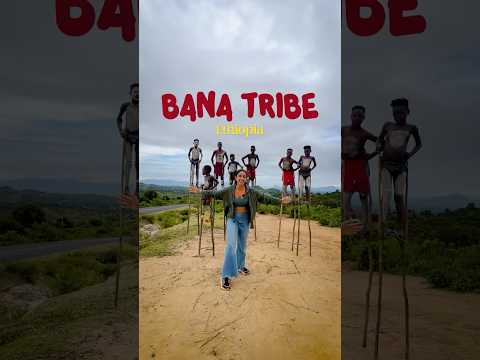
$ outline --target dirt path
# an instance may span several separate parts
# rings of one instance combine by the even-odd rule
[[[415,360],[431,359],[440,360],[448,360],[455,359],[470,360],[479,359],[480,347],[478,336],[480,329],[480,294],[462,294],[434,289],[423,279],[418,277],[408,277],[407,282],[409,297],[411,318],[410,323],[411,338],[410,342],[411,350],[410,359]],[[371,296],[370,316],[367,349],[361,347],[366,284],[368,280],[368,272],[350,271],[347,267],[343,267],[342,272],[342,358],[346,360],[356,360],[373,359],[373,354],[376,314],[377,276],[375,275]],[[404,344],[403,331],[403,301],[401,283],[401,276],[384,275],[382,325],[380,348],[380,359],[403,359],[403,348]]]
[[[140,259],[140,359],[223,359],[227,360],[248,359],[340,359],[340,229],[325,228],[312,221],[312,258],[308,254],[308,224],[302,222],[302,241],[298,258],[290,249],[293,219],[285,219],[282,223],[282,233],[280,249],[276,247],[278,216],[259,216],[257,220],[257,242],[251,230],[248,241],[247,264],[252,274],[234,279],[231,292],[222,291],[219,287],[224,245],[223,230],[215,232],[216,256],[212,257],[210,248],[203,249],[201,257],[196,256],[198,243],[196,239],[185,244],[175,256]],[[205,246],[210,246],[209,236],[204,236]]]

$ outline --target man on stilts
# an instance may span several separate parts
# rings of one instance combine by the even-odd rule
[[[251,146],[250,150],[251,152],[242,158],[242,162],[245,166],[247,170],[247,175],[249,183],[251,183],[251,186],[255,186],[256,178],[256,169],[259,165],[260,161],[258,156],[255,152],[256,150],[255,146]]]
[[[299,188],[298,209],[298,217],[299,225],[298,229],[297,246],[297,256],[300,236],[300,213],[301,215],[300,207],[303,200],[303,195],[305,191],[305,202],[307,203],[308,219],[307,217],[309,232],[309,253],[311,257],[311,230],[310,221],[311,213],[310,215],[311,193],[311,171],[317,166],[316,162],[315,157],[311,156],[311,145],[304,145],[304,155],[301,156],[298,162],[299,164],[299,171],[298,184]]]
[[[235,180],[235,175],[238,170],[242,169],[242,167],[240,163],[235,160],[235,156],[234,154],[230,154],[230,160],[227,165],[227,167],[229,175],[229,184],[232,186]]]
[[[369,177],[369,168],[368,161],[376,155],[376,151],[369,154],[366,152],[365,145],[369,140],[375,144],[378,138],[363,128],[362,124],[365,118],[366,108],[360,105],[357,105],[352,108],[351,115],[351,125],[342,127],[341,131],[342,143],[342,151],[341,155],[342,159],[343,187],[343,198],[344,220],[355,218],[355,214],[352,208],[351,201],[354,193],[358,191],[362,207],[362,219],[364,226],[364,230],[366,230],[370,212],[369,205],[370,184]]]
[[[292,158],[293,151],[290,147],[287,151],[286,156],[281,158],[278,164],[279,167],[282,171],[282,196],[287,196],[287,187],[290,187],[292,196],[293,198],[295,195],[295,172],[298,168],[299,165],[297,161]]]
[[[214,168],[214,172],[215,178],[218,181],[219,176],[221,180],[221,186],[224,187],[224,170],[225,166],[228,161],[228,156],[225,150],[222,149],[222,142],[218,142],[217,144],[217,148],[212,154],[211,158],[211,162]]]
[[[405,359],[409,359],[409,307],[408,296],[406,286],[406,274],[408,265],[406,257],[406,248],[408,240],[408,161],[422,146],[421,140],[418,129],[415,125],[407,123],[407,118],[410,112],[408,100],[404,98],[396,99],[391,102],[392,111],[395,122],[389,122],[385,123],[379,136],[377,144],[378,151],[381,153],[380,162],[380,204],[382,217],[379,220],[383,227],[389,207],[389,203],[393,188],[394,198],[397,215],[397,222],[403,230],[402,237],[394,230],[388,232],[400,240],[402,269],[402,284],[405,309]],[[378,357],[378,338],[380,330],[380,323],[377,319],[375,356]],[[415,144],[414,148],[409,152],[407,148],[411,137],[413,137]],[[381,304],[381,286],[379,286],[379,304]],[[382,256],[380,248],[379,253],[379,258]],[[377,315],[380,320],[380,310]]]
[[[128,193],[132,193],[130,189],[131,179],[131,169],[135,165],[135,179],[134,183],[135,191],[133,192],[138,200],[139,186],[139,156],[138,152],[139,146],[139,87],[138,83],[130,84],[130,101],[121,105],[120,111],[116,120],[118,129],[120,134],[123,139],[122,149],[121,172],[121,192],[122,196]],[[118,304],[121,258],[123,242],[123,207],[120,207],[120,228],[119,247],[117,255],[116,283],[115,292],[115,308]],[[138,232],[135,232],[136,241],[138,242]]]
[[[130,84],[130,101],[121,105],[120,111],[117,117],[117,126],[121,136],[123,139],[123,152],[124,156],[122,166],[122,185],[123,183],[122,192],[130,192],[131,170],[132,166],[135,165],[136,173],[136,178],[135,191],[138,195],[138,185],[139,169],[138,158],[139,136],[139,87],[138,83]]]
[[[307,202],[310,203],[311,187],[311,171],[317,166],[316,162],[315,157],[311,156],[311,146],[307,144],[304,148],[304,155],[301,156],[298,162],[299,164],[299,197],[301,198],[305,192]]]
[[[282,197],[286,197],[288,192],[287,188],[290,187],[291,192],[293,200],[295,197],[295,172],[298,168],[298,162],[292,158],[293,152],[292,148],[287,148],[286,156],[281,158],[278,165],[282,172]],[[281,204],[280,213],[279,228],[277,242],[277,247],[279,247],[280,241],[281,228],[283,209],[283,204]],[[293,213],[294,219],[293,236],[291,249],[293,252],[293,247],[295,235],[296,215],[295,204],[293,204]]]
[[[201,148],[199,146],[199,141],[198,139],[194,139],[194,144],[190,149],[188,153],[188,158],[190,162],[190,186],[191,188],[194,184],[194,178],[195,180],[195,186],[198,187],[199,183],[199,170],[203,155]]]
[[[362,207],[362,234],[366,236],[369,264],[369,274],[366,295],[364,324],[362,346],[366,348],[367,342],[367,334],[369,319],[369,313],[370,297],[373,274],[373,253],[372,244],[368,241],[371,235],[369,231],[370,207],[370,191],[369,166],[368,161],[376,155],[376,151],[369,154],[366,152],[365,145],[369,140],[375,144],[378,138],[366,130],[362,127],[365,117],[366,110],[364,106],[357,105],[352,107],[351,114],[351,125],[342,127],[341,131],[342,141],[342,150],[341,154],[342,162],[342,190],[343,220],[348,221],[356,218],[356,217],[351,205],[351,200],[354,193],[358,191]]]
[[[200,255],[202,237],[203,229],[203,208],[208,207],[210,212],[209,216],[210,220],[211,232],[212,250],[213,256],[215,255],[215,248],[213,232],[215,211],[214,210],[214,205],[215,199],[212,197],[205,197],[200,199],[200,206],[199,210],[200,216],[200,223],[199,240],[198,255]],[[204,182],[202,186],[202,190],[213,190],[217,188],[218,182],[215,177],[211,175],[211,166],[205,165],[202,170],[202,174],[204,177]]]
[[[381,152],[381,157],[383,185],[383,190],[387,192],[384,203],[384,216],[389,212],[389,204],[391,197],[393,184],[393,191],[398,223],[403,230],[406,221],[408,212],[405,206],[405,196],[406,182],[408,170],[408,161],[415,153],[419,151],[422,145],[418,129],[415,125],[407,123],[407,118],[410,112],[407,99],[402,98],[393,100],[391,104],[393,115],[395,122],[389,122],[385,123],[379,136],[378,141],[378,152]],[[406,151],[411,136],[415,142],[415,146],[411,152]]]

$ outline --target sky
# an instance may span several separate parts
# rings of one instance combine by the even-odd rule
[[[349,123],[350,109],[354,104],[363,104],[367,109],[364,127],[378,135],[384,122],[392,120],[390,100],[403,96],[409,99],[411,112],[408,121],[418,126],[424,147],[409,162],[409,192],[412,196],[425,197],[457,193],[479,196],[480,171],[478,165],[478,128],[479,110],[477,98],[480,91],[480,74],[478,70],[480,51],[474,44],[478,42],[478,22],[476,18],[480,8],[480,3],[463,0],[458,2],[421,0],[417,9],[404,15],[423,15],[427,22],[426,32],[420,34],[397,37],[392,36],[388,29],[388,17],[383,29],[373,37],[356,37],[344,24],[342,35],[342,119],[345,125]],[[377,158],[371,160],[372,188],[377,189]]]
[[[327,0],[303,1],[300,7],[297,1],[245,1],[203,0],[195,1],[167,0],[162,2],[146,1],[140,3],[140,92],[141,96],[140,153],[140,178],[171,180],[187,182],[189,165],[187,154],[194,138],[198,138],[206,160],[201,163],[207,165],[218,140],[222,142],[227,153],[234,153],[237,159],[248,153],[251,145],[255,145],[261,162],[257,174],[257,184],[264,186],[280,186],[281,173],[277,165],[288,147],[293,147],[295,159],[302,154],[304,145],[311,145],[318,164],[312,175],[312,186],[338,186],[340,182],[340,84],[341,78],[340,3]],[[264,127],[264,136],[246,138],[229,135],[216,136],[215,125],[227,125],[225,118],[202,118],[193,123],[186,118],[167,120],[162,116],[161,95],[167,92],[173,93],[181,103],[186,93],[207,92],[211,90],[229,95],[233,109],[233,124],[243,126],[253,124]],[[241,93],[253,91],[260,93],[294,93],[299,96],[311,92],[315,93],[314,105],[320,116],[314,120],[271,119],[258,116],[248,120],[245,103],[239,98]]]
[[[340,37],[340,3],[329,1],[304,1],[300,7],[296,1],[141,1],[140,55],[141,97],[141,177],[146,178],[162,178],[186,180],[188,167],[185,153],[196,136],[208,158],[217,141],[213,127],[226,121],[206,118],[192,124],[184,118],[168,122],[161,117],[160,96],[167,90],[180,96],[188,92],[215,90],[230,94],[234,106],[235,124],[265,124],[266,137],[246,140],[224,136],[225,149],[238,155],[246,154],[251,143],[256,145],[261,159],[259,183],[278,185],[280,175],[276,164],[289,144],[294,148],[294,156],[298,157],[304,144],[309,143],[319,164],[313,175],[314,186],[339,185],[340,123],[348,124],[351,105],[360,103],[367,107],[366,129],[378,134],[383,123],[391,119],[389,103],[392,98],[403,96],[410,98],[411,110],[410,121],[419,127],[424,147],[410,162],[410,191],[415,197],[455,193],[479,195],[480,174],[477,157],[480,81],[478,67],[480,53],[477,46],[479,3],[465,0],[457,2],[421,0],[416,11],[427,19],[427,31],[419,35],[393,37],[388,30],[388,19],[383,29],[375,36],[363,38],[354,35],[344,26]],[[127,43],[122,40],[118,29],[102,31],[95,27],[85,36],[75,38],[66,36],[56,27],[54,3],[17,1],[5,3],[3,13],[2,52],[0,69],[2,105],[0,112],[2,127],[0,134],[0,181],[22,178],[49,178],[99,182],[119,182],[121,141],[116,128],[115,119],[121,103],[128,101],[128,85],[139,79],[138,41]],[[313,122],[261,119],[246,120],[243,104],[235,100],[243,91],[304,93],[314,91],[319,118]],[[372,160],[372,184],[375,189],[376,160]]]
[[[56,25],[55,2],[37,2],[16,1],[4,3],[2,26],[9,31],[1,32],[2,51],[0,67],[2,105],[0,112],[2,127],[0,134],[0,146],[3,154],[0,158],[0,182],[15,179],[28,178],[39,179],[71,179],[82,182],[119,183],[121,167],[121,142],[115,120],[121,104],[129,99],[129,84],[138,81],[138,41],[124,42],[118,29],[100,31],[95,25],[86,36],[70,37],[62,33]],[[99,2],[95,1],[97,19],[100,13]]]

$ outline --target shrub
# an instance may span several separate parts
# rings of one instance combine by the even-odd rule
[[[158,197],[158,193],[154,190],[148,190],[144,192],[143,195],[144,198],[150,201]]]
[[[23,243],[26,241],[26,238],[22,235],[15,231],[10,230],[0,235],[0,244],[7,245],[9,245]]]
[[[94,227],[100,226],[104,223],[99,219],[91,219],[89,222],[91,226],[96,226]]]
[[[13,218],[24,227],[30,227],[36,223],[42,223],[46,221],[46,216],[44,211],[40,207],[33,205],[26,205],[16,208],[13,212]]]

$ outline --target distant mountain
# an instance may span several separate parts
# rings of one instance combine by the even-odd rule
[[[312,190],[313,193],[329,193],[339,191],[339,188],[335,186],[325,186],[321,187],[313,187]],[[279,186],[275,186],[272,188],[279,190],[282,188]]]
[[[64,194],[43,192],[34,190],[18,190],[8,187],[0,187],[0,207],[5,208],[10,208],[25,204],[35,204],[41,206],[65,208],[79,208],[100,209],[118,207],[118,201],[116,197],[92,194]]]
[[[142,179],[141,182],[142,184],[147,185],[167,186],[188,187],[189,183],[185,181],[180,181],[168,179]]]
[[[468,203],[473,203],[480,207],[480,196],[457,194],[446,194],[448,195],[443,195],[427,197],[412,197],[408,199],[408,208],[418,211],[429,210],[433,212],[441,212],[448,208],[448,209],[453,210],[466,207]],[[374,211],[378,208],[378,197],[374,195],[372,200]],[[355,194],[352,203],[355,207],[359,207],[360,203],[357,196]],[[392,208],[394,207],[392,199]]]
[[[52,193],[73,194],[91,194],[112,195],[116,195],[120,193],[120,183],[85,182],[74,179],[60,179],[52,178],[54,179],[34,178],[23,178],[25,179],[0,180],[0,186],[6,186],[18,190],[33,190]]]
[[[450,194],[446,195],[431,197],[422,197],[412,198],[409,202],[409,207],[417,210],[421,210],[442,211],[448,208],[448,209],[452,210],[466,207],[468,203],[473,203],[479,206],[480,204],[480,196],[469,196],[461,194]]]
[[[173,186],[166,185],[162,185],[150,184],[140,183],[139,186],[140,191],[153,190],[159,191],[162,192],[187,192],[188,188],[188,186],[179,186],[171,185]]]

